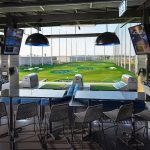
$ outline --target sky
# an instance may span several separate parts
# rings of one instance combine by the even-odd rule
[[[61,38],[60,41],[60,46],[59,43],[59,38],[57,39],[48,39],[50,44],[51,45],[47,47],[43,47],[43,55],[46,56],[51,56],[51,55],[55,56],[59,56],[59,47],[60,49],[60,55],[63,56],[70,56],[71,54],[71,49],[72,51],[72,55],[76,55],[76,51],[77,51],[77,55],[100,55],[104,55],[104,50],[105,48],[105,54],[112,55],[113,53],[113,46],[107,46],[104,48],[104,46],[95,46],[95,43],[96,37],[91,37],[87,38],[66,38]],[[62,34],[89,33],[101,33],[106,32],[106,25],[78,25],[80,26],[80,30],[78,27],[73,26],[69,26],[49,27],[44,27],[40,33],[44,34],[45,35],[58,34]],[[25,34],[24,34],[20,51],[20,55],[23,56],[30,56],[30,52],[32,51],[32,56],[42,56],[42,47],[32,46],[32,47],[25,45],[25,41],[28,35],[32,34],[37,32],[37,30],[33,28],[25,28],[24,31]],[[112,24],[108,25],[108,31],[111,32],[115,32],[115,30],[117,26],[117,24]],[[72,41],[72,47],[71,44],[71,39]]]

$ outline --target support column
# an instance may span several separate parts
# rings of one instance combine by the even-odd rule
[[[19,55],[9,55],[8,59],[9,73],[9,77],[10,89],[9,93],[10,91],[9,95],[12,96],[19,96],[19,69],[18,71],[19,67]]]

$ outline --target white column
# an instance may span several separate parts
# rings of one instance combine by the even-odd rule
[[[19,66],[19,55],[10,55],[8,59],[9,70],[10,70],[10,67],[12,72],[9,71],[9,81],[10,87],[9,95],[12,96],[19,96],[19,74],[18,70]]]

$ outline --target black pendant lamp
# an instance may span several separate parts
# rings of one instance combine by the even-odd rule
[[[115,33],[109,32],[108,31],[108,24],[106,24],[106,32],[103,33],[99,35],[98,36],[96,40],[96,45],[104,46],[111,45],[116,45],[120,44],[120,43],[119,39]],[[106,9],[106,21],[107,19],[107,7]]]
[[[29,35],[25,42],[25,45],[32,46],[49,46],[49,42],[47,38],[45,38],[47,37],[42,34],[38,33],[34,33],[34,34]]]
[[[116,34],[111,32],[105,32],[99,35],[98,36],[96,40],[96,45],[103,45],[101,46],[108,45],[116,45],[120,44],[120,41]]]

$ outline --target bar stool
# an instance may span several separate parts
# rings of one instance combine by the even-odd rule
[[[81,131],[82,137],[82,147],[83,145],[83,135],[84,125],[86,124],[90,124],[90,133],[91,131],[91,123],[94,121],[98,120],[102,122],[103,112],[103,106],[101,103],[100,105],[96,105],[87,107],[87,109],[85,111],[77,113],[74,113],[75,118],[74,123],[79,123],[81,124],[81,128],[82,132]],[[103,129],[103,122],[102,124],[102,131]],[[100,123],[99,125],[99,132],[100,130]],[[74,134],[74,128],[72,133]],[[73,135],[72,136],[73,138]]]
[[[21,125],[22,128],[33,124],[34,126],[34,132],[36,136],[37,134],[38,126],[37,123],[38,123],[39,124],[38,108],[38,107],[37,103],[31,102],[32,103],[27,103],[18,105],[18,107],[16,113],[14,115],[14,135],[16,135],[15,130],[17,122],[23,120],[29,120],[31,121],[33,118],[33,122],[30,122],[30,123],[25,125]],[[36,117],[37,118],[37,122],[36,124]],[[30,135],[32,134],[28,134],[26,135]],[[20,135],[20,131],[19,134],[17,135]]]

